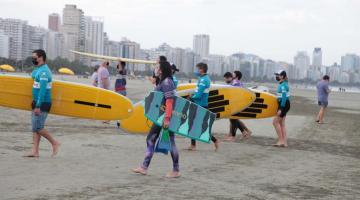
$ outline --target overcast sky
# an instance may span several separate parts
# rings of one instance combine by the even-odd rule
[[[305,50],[311,55],[314,47],[321,47],[323,51],[323,63],[329,65],[335,62],[340,62],[341,55],[348,53],[355,53],[360,54],[360,0],[96,0],[0,0],[0,18],[17,18],[27,20],[30,25],[38,25],[47,27],[48,14],[54,12],[62,14],[62,10],[65,4],[75,4],[84,11],[86,16],[100,16],[104,17],[106,31],[112,40],[120,40],[124,37],[141,44],[141,48],[149,48],[156,47],[164,41],[175,47],[192,47],[193,35],[197,33],[205,33],[210,35],[210,53],[228,55],[237,52],[253,53],[262,57],[282,61],[293,62],[293,58],[298,50]]]

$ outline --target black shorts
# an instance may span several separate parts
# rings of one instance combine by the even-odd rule
[[[281,118],[285,117],[290,109],[290,102],[291,101],[287,100],[285,106],[286,107],[281,108],[283,107],[280,107],[281,102],[279,100],[278,102],[279,106],[278,111],[281,111],[280,116]]]

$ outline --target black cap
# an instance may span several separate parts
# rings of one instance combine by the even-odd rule
[[[176,66],[175,64],[171,64],[171,69],[175,71],[179,72],[179,70]]]
[[[284,77],[287,77],[286,71],[284,70],[280,70],[276,73],[274,74],[276,75],[280,75]]]

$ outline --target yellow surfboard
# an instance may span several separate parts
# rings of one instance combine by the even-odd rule
[[[127,132],[132,133],[138,133],[143,134],[148,133],[153,123],[145,117],[144,113],[145,113],[143,101],[137,102],[139,103],[134,104],[134,110],[132,115],[128,118],[120,121],[120,128]]]
[[[82,84],[66,82],[64,81],[53,81],[52,90],[52,106],[50,112],[52,114],[89,119],[102,120],[119,120],[127,118],[131,116],[133,111],[133,105],[129,99],[114,92]],[[29,77],[14,76],[6,75],[0,75],[0,106],[3,106],[18,109],[27,110],[31,110],[33,80]]]
[[[208,105],[210,111],[214,112],[218,118],[225,118],[246,108],[255,101],[256,97],[255,94],[247,89],[234,87],[223,85],[212,85],[210,89],[209,96],[209,101]],[[147,119],[144,115],[144,107],[141,101],[134,105],[134,112],[132,116],[120,122],[120,128],[128,132],[135,133],[147,133],[152,125],[151,121],[147,120]],[[194,89],[187,89],[189,90],[178,91],[176,96],[186,97],[194,93]]]
[[[237,119],[254,119],[267,118],[275,116],[277,113],[278,108],[278,104],[277,97],[271,93],[258,90],[254,89],[249,89],[255,93],[256,97],[255,101],[247,108],[240,112],[235,114],[228,118]]]
[[[248,89],[254,93],[255,93],[256,97],[255,101],[247,108],[236,114],[228,118],[239,119],[254,119],[267,118],[275,116],[277,112],[278,106],[277,97],[274,95],[266,91],[263,91],[260,89],[264,88],[267,90],[269,90],[265,87],[260,86]],[[192,89],[190,88],[195,88],[197,86],[194,84],[180,84],[177,88],[178,91],[183,90]]]

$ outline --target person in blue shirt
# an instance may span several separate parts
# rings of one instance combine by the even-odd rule
[[[172,74],[173,81],[175,85],[176,88],[178,85],[178,81],[175,75],[176,72],[179,72],[179,70],[175,64],[171,64],[171,68],[172,72],[173,76]]]
[[[32,91],[32,116],[31,114],[32,121],[33,143],[32,152],[25,157],[39,157],[39,146],[41,137],[45,138],[51,143],[52,147],[52,156],[55,156],[58,152],[60,144],[57,140],[55,140],[52,136],[44,127],[47,116],[51,108],[51,101],[52,79],[52,75],[50,70],[46,63],[46,54],[44,50],[39,49],[32,52],[32,63],[37,67],[32,73],[32,77],[34,81]]]
[[[191,101],[207,109],[208,107],[208,103],[209,91],[211,83],[210,77],[209,77],[207,73],[208,67],[206,63],[198,63],[196,66],[197,70],[194,74],[199,77],[198,79],[197,86],[195,90],[195,92],[190,98]],[[215,152],[218,149],[219,145],[219,140],[217,139],[213,136],[211,136],[211,139],[214,144],[215,148]],[[188,150],[196,150],[196,142],[195,140],[191,140],[191,144]]]
[[[330,92],[329,85],[330,78],[328,75],[324,75],[326,76],[323,76],[323,80],[319,81],[316,86],[317,90],[318,98],[318,105],[320,106],[320,110],[316,118],[316,122],[320,124],[323,124],[324,114],[325,116],[325,111],[328,105],[328,97]]]
[[[276,77],[276,79],[279,83],[277,89],[278,111],[276,116],[274,117],[273,124],[274,127],[278,136],[278,140],[276,144],[272,146],[279,147],[287,147],[288,145],[287,140],[287,136],[285,124],[286,116],[288,112],[290,109],[290,98],[288,82],[286,71],[282,70],[281,70],[277,73],[275,73]]]

